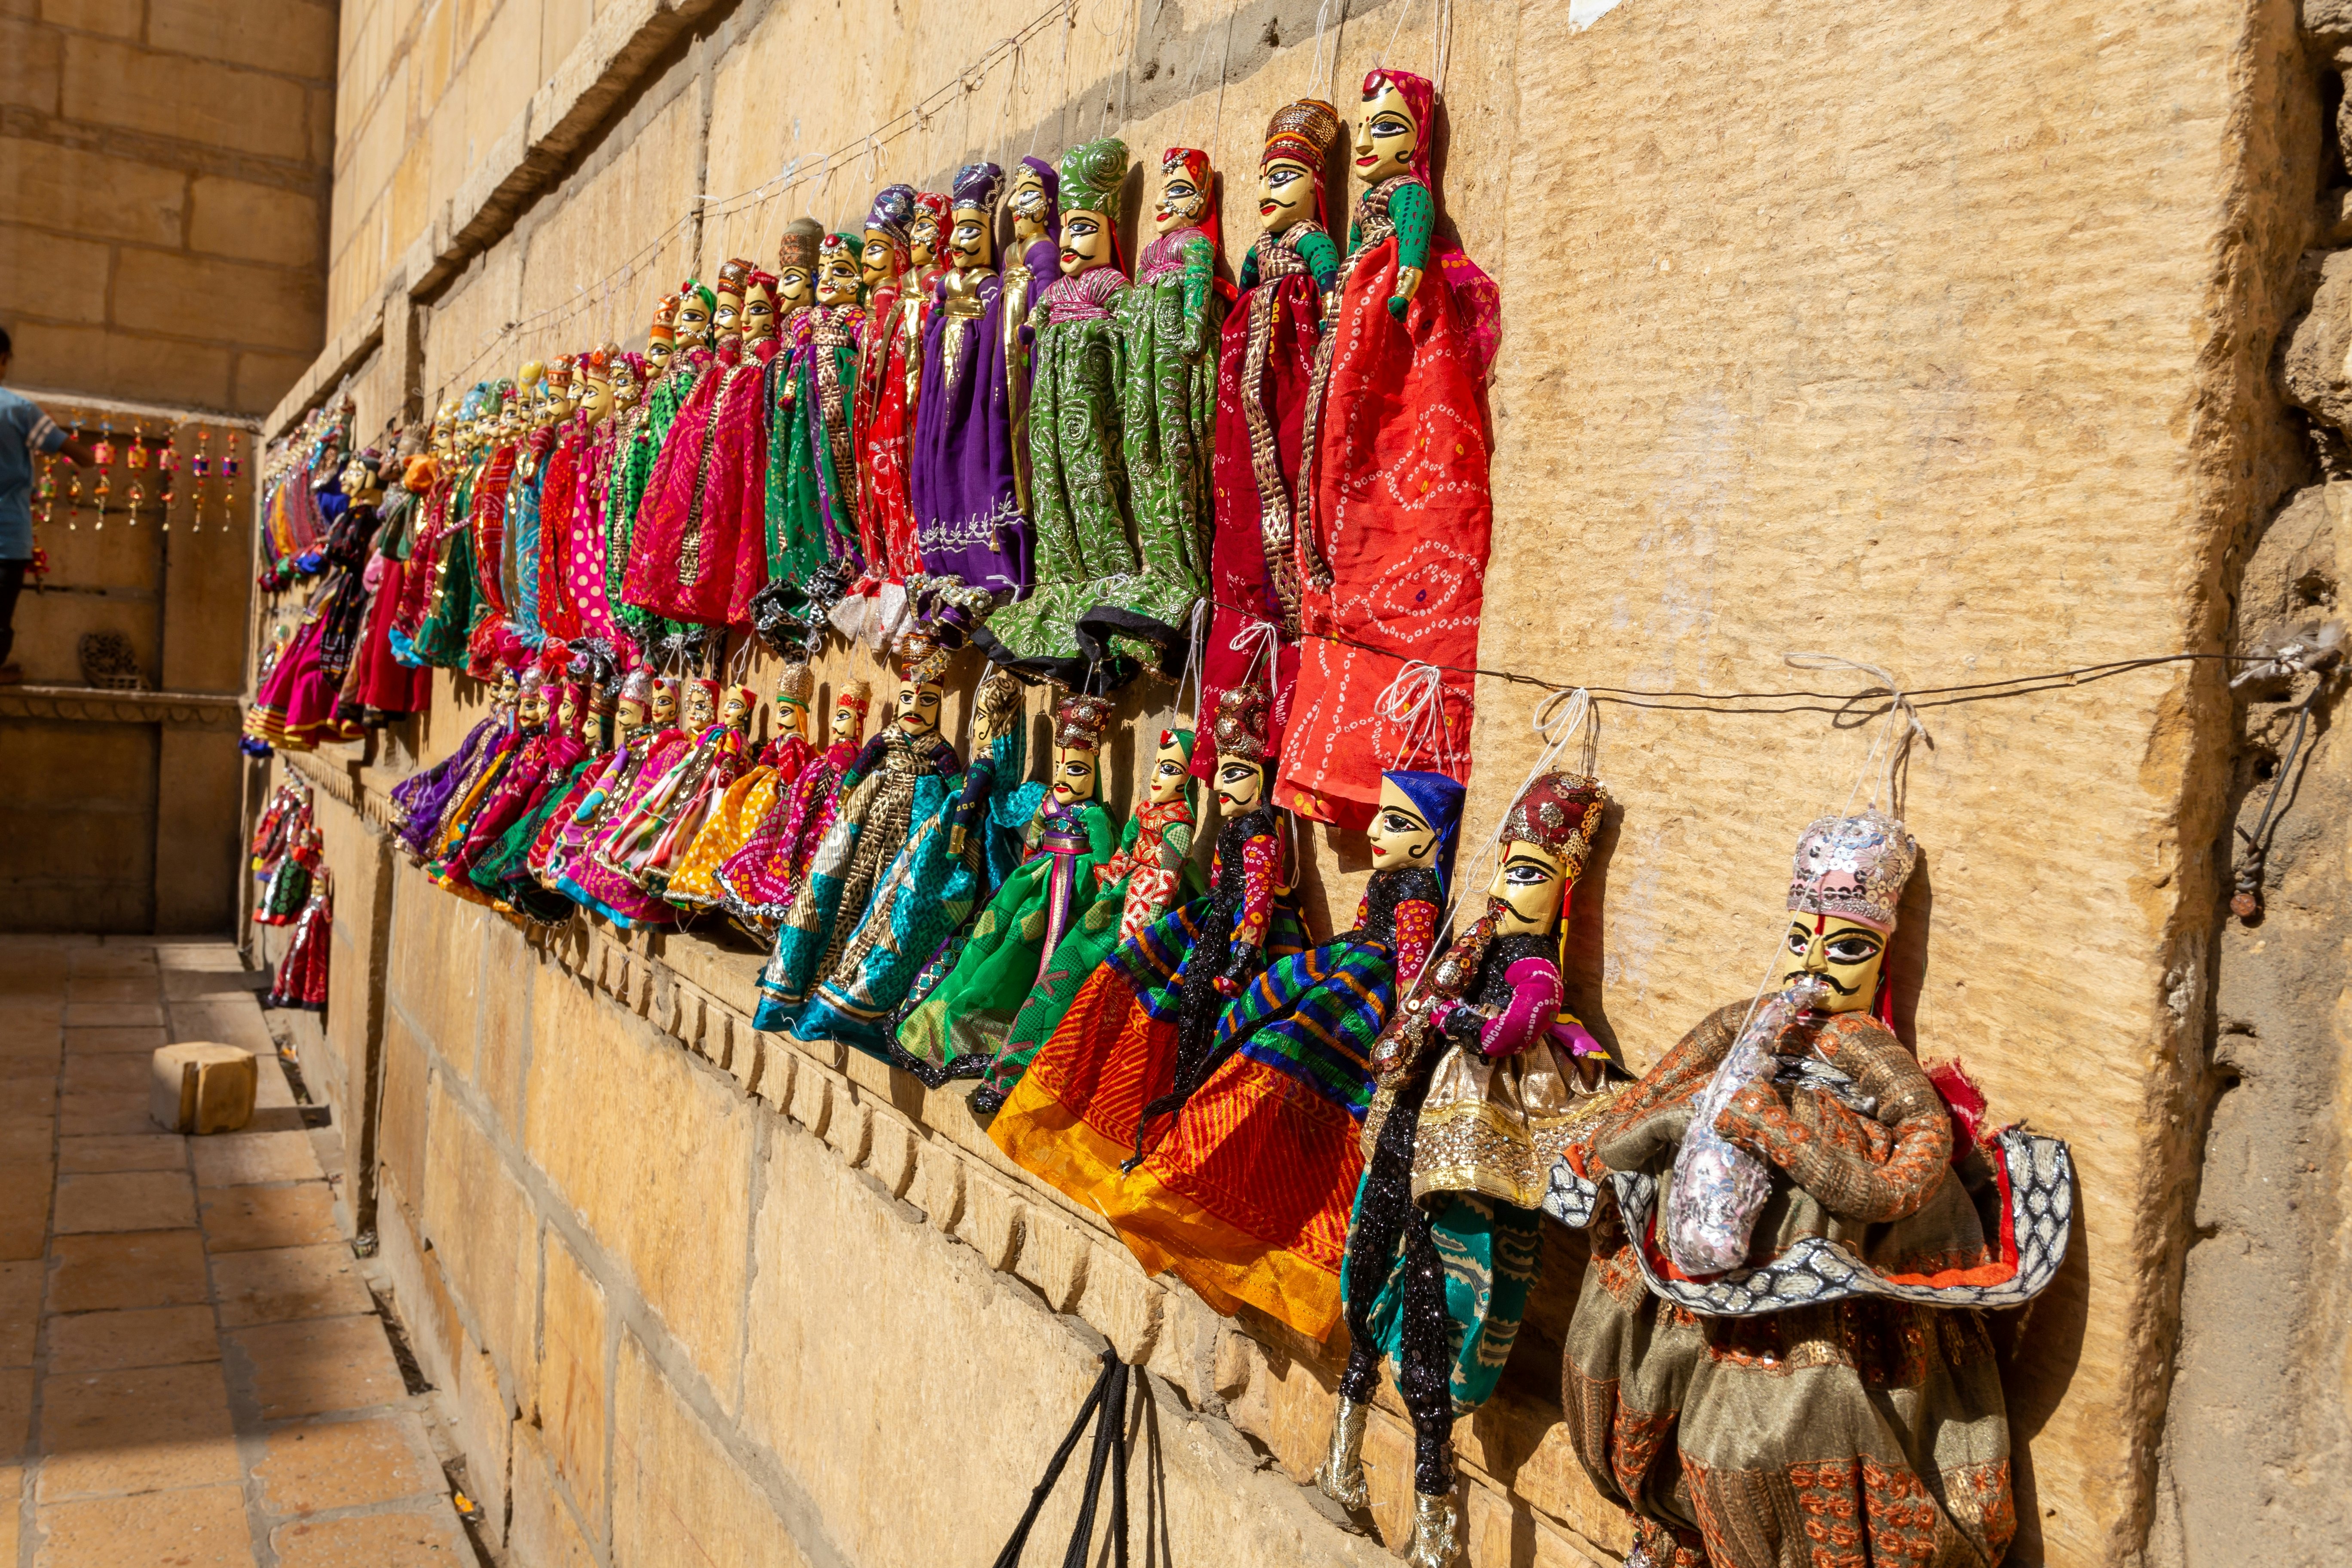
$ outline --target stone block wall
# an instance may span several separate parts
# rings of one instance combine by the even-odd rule
[[[22,387],[257,416],[274,405],[320,350],[325,297],[325,217],[332,146],[337,7],[327,0],[16,0],[0,9],[0,320],[16,340],[15,382]]]
[[[2218,1118],[2217,965],[2266,977],[2238,1020],[2333,1051],[2340,985],[2315,973],[2333,915],[2261,970],[2261,935],[2224,937],[2229,832],[2254,754],[2220,667],[2273,513],[2313,476],[2310,445],[2273,377],[2281,334],[2312,294],[2298,256],[2338,230],[2343,170],[2320,112],[2328,58],[2287,0],[2115,8],[2061,0],[2026,20],[1912,4],[1850,15],[1714,0],[1426,7],[1387,0],[1326,31],[1340,102],[1373,59],[1433,69],[1433,13],[1450,16],[1442,183],[1448,219],[1504,291],[1506,330],[1492,391],[1496,517],[1479,662],[1533,681],[1481,680],[1465,876],[1539,745],[1529,723],[1543,686],[1589,685],[1601,699],[1597,763],[1619,803],[1574,907],[1570,1001],[1637,1071],[1763,968],[1796,836],[1811,816],[1886,786],[1924,845],[1894,952],[1898,1029],[1931,1061],[1959,1057],[2007,1118],[2069,1140],[2081,1178],[2073,1254],[2009,1363],[2023,1563],[2187,1563],[2247,1517],[2246,1447],[2192,1441],[2171,1410],[2177,1351],[2213,1341],[2243,1279],[2202,1244],[2200,1179],[2258,1229],[2256,1193],[2216,1181],[2209,1140],[2314,1139],[2335,1079],[2298,1079],[2257,1121]],[[869,1067],[747,1035],[749,954],[694,937],[532,939],[394,868],[381,920],[379,1214],[440,1383],[457,1392],[522,1562],[827,1559],[993,1552],[1007,1497],[1034,1475],[1100,1333],[1160,1373],[1173,1492],[1240,1490],[1219,1558],[1358,1554],[1368,1545],[1296,1509],[1328,1399],[1329,1361],[1259,1322],[1220,1325],[999,1160],[956,1105]],[[1118,132],[1145,161],[1171,142],[1209,147],[1221,169],[1229,262],[1248,237],[1257,142],[1269,110],[1318,86],[1315,4],[1135,6],[1089,0],[869,157],[856,141],[1036,15],[1013,0],[899,4],[886,25],[848,7],[701,0],[356,2],[345,8],[329,344],[269,419],[276,431],[348,383],[366,430],[537,356],[642,332],[652,297],[740,252],[766,263],[791,216],[854,224],[874,185]],[[1551,1404],[1577,1240],[1551,1233],[1545,1292],[1498,1404],[1464,1430],[1477,1563],[1612,1558],[1625,1542],[1569,1461]],[[888,1464],[955,1469],[939,1442],[997,1377],[1013,1430],[952,1477],[936,1530]],[[1343,928],[1369,866],[1360,839],[1302,834],[1318,929]],[[472,683],[443,677],[430,718],[383,744],[385,775],[450,751],[482,710]],[[1873,748],[1880,670],[1918,695],[1921,727],[1888,780]],[[2345,1335],[2287,1295],[2265,1310],[2312,1328],[2258,1364],[2337,1364]],[[1148,681],[1125,696],[1131,752],[1179,700]],[[2239,1363],[2208,1355],[2190,1408],[2228,1412]],[[769,1530],[691,1543],[651,1522],[664,1516]],[[835,650],[820,679],[883,678],[872,654]],[[1402,1427],[1390,1423],[1382,1520],[1393,1539]],[[2300,896],[2336,909],[2313,850]],[[1128,193],[1129,255],[1148,179]]]

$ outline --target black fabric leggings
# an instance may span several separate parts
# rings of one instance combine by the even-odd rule
[[[1373,1301],[1393,1270],[1401,1271],[1402,1355],[1397,1376],[1400,1394],[1414,1424],[1416,1490],[1427,1496],[1448,1494],[1455,1485],[1452,1452],[1451,1332],[1445,1304],[1444,1267],[1435,1248],[1429,1215],[1411,1198],[1412,1167],[1419,1112],[1427,1090],[1428,1074],[1424,1071],[1393,1100],[1368,1167],[1363,1203],[1349,1238],[1342,1266],[1351,1351],[1339,1387],[1343,1397],[1362,1403],[1374,1394],[1381,1357],[1369,1321]]]

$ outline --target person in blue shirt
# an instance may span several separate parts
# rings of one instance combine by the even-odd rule
[[[0,685],[21,682],[21,668],[8,658],[13,646],[13,614],[33,556],[31,495],[36,455],[59,453],[79,467],[89,468],[95,461],[89,449],[51,421],[36,405],[0,385]],[[13,342],[5,330],[0,328],[0,384],[5,382],[11,365]]]

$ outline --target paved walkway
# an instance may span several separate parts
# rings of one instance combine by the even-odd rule
[[[19,1500],[0,1523],[0,1568],[470,1568],[477,1559],[458,1525],[433,1444],[429,1400],[408,1394],[370,1290],[338,1226],[340,1145],[331,1131],[309,1131],[275,1057],[249,976],[227,944],[134,940],[0,938],[0,1495]],[[247,1131],[199,1139],[163,1135],[146,1117],[150,1051],[169,1040],[226,1039],[261,1056],[261,1108]]]

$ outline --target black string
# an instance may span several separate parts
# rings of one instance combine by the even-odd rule
[[[1885,704],[1858,713],[1855,705],[1895,696],[1886,687],[1874,686],[1849,692],[1795,689],[1718,692],[1676,689],[1640,689],[1586,686],[1593,700],[1645,710],[1738,714],[1829,713],[1860,722],[1885,713]],[[2139,669],[2188,661],[2261,662],[2263,656],[2185,652],[2128,658],[1996,680],[1906,689],[1903,694],[1916,709],[2028,695],[2084,684]],[[1303,631],[1295,641],[1312,639],[1381,656],[1399,664],[1425,663],[1444,673],[1499,680],[1558,692],[1574,684],[1506,668],[1438,664],[1343,635],[1324,631]],[[1211,599],[1213,605],[1258,622],[1267,619],[1262,609]],[[1761,702],[1774,706],[1723,706]]]

